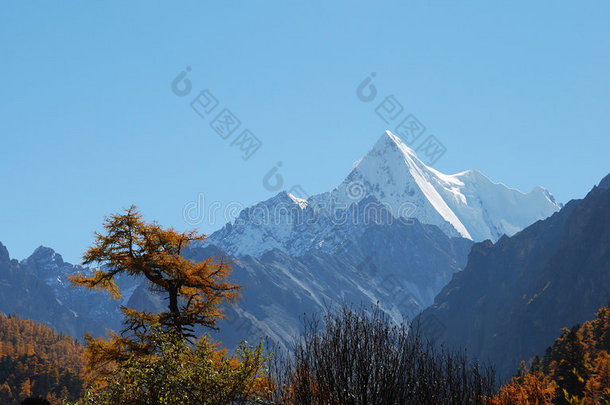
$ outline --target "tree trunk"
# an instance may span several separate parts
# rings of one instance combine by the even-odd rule
[[[178,305],[178,289],[176,286],[172,286],[168,288],[169,298],[169,306],[170,315],[172,319],[172,323],[175,329],[178,333],[182,334],[182,326],[180,320],[180,313]]]

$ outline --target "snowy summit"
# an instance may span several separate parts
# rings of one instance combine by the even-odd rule
[[[561,208],[550,193],[542,187],[536,187],[527,194],[492,181],[477,170],[469,170],[449,176],[427,166],[418,158],[416,153],[390,131],[386,131],[367,154],[355,163],[345,180],[332,191],[312,196],[306,200],[299,199],[286,192],[281,192],[277,195],[242,211],[236,221],[211,235],[207,241],[236,256],[248,255],[257,257],[274,248],[298,257],[314,247],[331,252],[345,239],[343,235],[354,231],[354,225],[348,221],[336,221],[352,206],[371,201],[384,206],[394,218],[414,218],[423,224],[435,225],[450,237],[461,237],[477,241],[489,239],[495,241],[505,234],[510,236],[536,221],[546,218]]]
[[[451,175],[447,175],[425,165],[417,156],[415,152],[389,131],[386,131],[371,150],[358,162],[337,190],[345,192],[347,187],[357,181],[361,181],[366,190],[366,194],[375,196],[378,200],[391,206],[397,213],[400,206],[409,201],[416,206],[412,216],[424,223],[437,225],[450,236],[460,236],[477,241],[489,239],[496,241],[503,234],[510,236],[536,221],[547,217],[562,208],[548,191],[541,187],[536,187],[527,194],[498,183],[494,183],[477,170],[470,170]]]

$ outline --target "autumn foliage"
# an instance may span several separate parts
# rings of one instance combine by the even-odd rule
[[[163,332],[153,327],[151,333],[151,341],[155,349],[154,353],[145,356],[133,355],[119,368],[103,378],[103,388],[90,390],[79,404],[104,405],[147,405],[151,404],[168,405],[197,404],[216,405],[237,404],[246,404],[261,402],[269,385],[263,365],[266,360],[261,343],[254,349],[242,344],[231,356],[216,343],[203,336],[192,347],[179,335],[174,332]]]
[[[496,398],[496,404],[610,404],[610,307],[601,307],[594,320],[585,322],[582,326],[577,325],[569,329],[564,329],[561,335],[547,351],[542,359],[535,358],[529,370],[522,364],[520,371],[509,383],[502,387]]]
[[[84,264],[98,264],[99,268],[90,275],[77,275],[70,278],[73,285],[108,291],[114,298],[121,298],[121,292],[116,283],[116,276],[125,275],[146,279],[151,289],[167,299],[167,311],[153,313],[122,307],[126,325],[120,333],[110,331],[108,339],[86,336],[87,345],[86,356],[90,380],[88,392],[78,403],[115,405],[124,404],[208,404],[249,403],[258,399],[269,384],[263,372],[264,357],[261,344],[256,349],[243,345],[230,356],[220,345],[205,336],[197,337],[195,327],[216,328],[216,321],[224,316],[219,307],[224,302],[232,302],[237,298],[239,286],[226,281],[232,267],[224,258],[209,258],[202,262],[194,262],[184,257],[184,251],[194,243],[205,239],[194,231],[179,233],[172,229],[165,229],[156,223],[146,223],[133,205],[123,213],[110,216],[104,221],[104,234],[96,234],[95,244],[84,254]]]
[[[202,241],[205,236],[192,231],[180,233],[171,228],[165,229],[156,223],[145,223],[134,205],[123,213],[112,215],[105,220],[103,234],[97,233],[95,244],[84,254],[84,264],[97,264],[101,266],[89,276],[79,274],[70,278],[73,285],[108,291],[114,298],[121,299],[121,293],[115,281],[118,276],[124,274],[135,277],[144,277],[149,283],[152,290],[158,292],[168,300],[168,306],[165,312],[153,313],[122,307],[125,320],[125,327],[121,334],[110,332],[109,340],[86,337],[88,348],[88,366],[90,370],[104,371],[106,367],[126,361],[133,354],[145,355],[151,353],[150,330],[152,325],[157,325],[164,331],[172,331],[188,339],[195,338],[194,327],[198,325],[214,329],[217,320],[223,316],[219,308],[221,303],[235,301],[239,289],[238,285],[225,281],[231,270],[230,264],[222,259],[209,258],[202,262],[194,262],[183,257],[182,252],[195,242]]]
[[[83,386],[83,380],[78,376],[83,367],[82,348],[74,339],[66,335],[58,334],[52,329],[47,326],[28,320],[23,320],[16,316],[6,317],[0,314],[0,403],[4,405],[18,404],[26,398],[31,397],[40,397],[48,399],[51,404],[60,404],[62,398],[69,399],[77,398],[81,393]]]

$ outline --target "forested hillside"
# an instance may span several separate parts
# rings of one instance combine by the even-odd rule
[[[61,398],[77,398],[81,393],[83,382],[79,375],[82,368],[82,348],[79,343],[69,336],[57,333],[47,326],[14,316],[6,317],[0,313],[0,403],[4,405],[16,404],[28,397],[42,397],[47,399],[53,404],[61,404]]]
[[[529,404],[533,403],[546,404],[610,404],[610,307],[606,306],[599,310],[594,320],[564,330],[551,347],[548,348],[542,358],[535,357],[529,370],[523,362],[518,374],[511,382],[501,389],[498,398],[500,404]]]

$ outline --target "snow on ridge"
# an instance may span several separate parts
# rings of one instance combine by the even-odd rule
[[[227,226],[211,235],[208,240],[231,254],[259,257],[263,253],[272,249],[279,249],[293,255],[301,255],[314,246],[320,246],[331,251],[338,238],[339,227],[327,218],[316,216],[317,209],[321,206],[330,206],[340,204],[346,208],[370,196],[388,208],[393,217],[417,218],[423,224],[436,225],[450,237],[463,237],[477,241],[488,239],[495,241],[503,234],[512,235],[536,221],[550,216],[562,207],[545,188],[537,187],[527,193],[494,182],[480,172],[474,169],[448,175],[426,165],[418,158],[416,152],[389,131],[385,131],[375,144],[361,159],[356,162],[343,182],[333,190],[312,196],[305,200],[284,191],[265,201],[243,210],[233,226]],[[302,220],[315,220],[305,226],[299,226],[295,221],[296,216]]]
[[[293,201],[302,209],[304,209],[306,206],[307,208],[307,201],[308,200],[297,197],[292,194],[288,192],[286,193],[288,196],[292,201]]]
[[[426,171],[431,171],[430,168],[420,161],[414,151],[402,143],[399,138],[387,131],[387,134],[394,140],[405,156],[405,160],[413,177],[422,191],[435,208],[447,222],[448,222],[464,237],[471,239],[472,238],[464,225],[457,217],[430,182],[428,177]],[[449,180],[450,176],[446,176],[439,172],[434,171],[437,176]],[[406,159],[407,155],[409,160]]]
[[[470,236],[466,236],[456,224],[455,220],[440,213],[464,236],[479,241],[487,239],[496,240],[504,233],[510,236],[539,219],[544,219],[562,207],[555,200],[551,193],[541,187],[535,187],[532,191],[525,193],[500,183],[495,183],[478,170],[472,169],[452,175],[447,175],[427,166],[420,161],[413,150],[405,146],[401,146],[402,142],[395,136],[388,132],[387,136],[399,145],[401,150],[405,150],[424,174],[424,178],[434,188],[458,219],[460,224],[464,225]],[[426,190],[422,186],[422,191],[427,194]]]
[[[468,231],[430,182],[430,176],[434,175],[426,165],[419,160],[415,152],[389,131],[386,131],[375,145],[352,171],[339,188],[346,187],[356,179],[369,186],[367,192],[378,198],[381,202],[389,204],[393,209],[394,213],[400,216],[400,206],[407,202],[413,203],[417,208],[414,216],[426,223],[436,225],[440,227],[451,236],[460,236],[472,239]],[[385,184],[383,188],[377,186],[385,178],[393,184]]]

